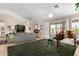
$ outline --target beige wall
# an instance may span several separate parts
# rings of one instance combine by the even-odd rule
[[[6,29],[4,30],[5,34],[6,34],[10,32],[13,32],[15,25],[21,24],[19,25],[25,25],[27,28],[25,32],[28,33],[32,33],[33,31],[33,23],[32,22],[27,20],[28,19],[25,20],[19,19],[15,17],[8,15],[0,15],[0,22],[6,23],[5,24],[3,27]],[[9,30],[8,26],[11,26],[11,30]],[[30,27],[31,27],[31,30],[27,29]],[[1,29],[0,31],[1,33]],[[0,27],[1,27],[1,26],[0,25]]]

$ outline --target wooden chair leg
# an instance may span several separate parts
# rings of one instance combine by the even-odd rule
[[[60,44],[60,40],[57,40],[57,48],[58,48]]]
[[[74,38],[74,47],[76,47],[76,38]]]

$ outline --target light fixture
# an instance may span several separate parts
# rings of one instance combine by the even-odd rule
[[[50,3],[49,7],[50,11],[48,15],[49,18],[52,18],[54,16],[52,12],[52,5]]]
[[[50,18],[52,18],[54,15],[51,13],[49,13],[48,16]]]

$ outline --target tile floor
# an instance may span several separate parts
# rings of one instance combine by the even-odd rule
[[[77,45],[77,48],[74,54],[74,56],[79,56],[79,45]]]
[[[0,45],[0,56],[7,56],[7,45],[6,44],[4,45]]]

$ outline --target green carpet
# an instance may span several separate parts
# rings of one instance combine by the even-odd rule
[[[52,44],[48,44],[47,41],[48,40],[40,40],[32,42],[31,42],[18,45],[10,47],[8,47],[8,55],[11,56],[73,56],[76,49],[77,48],[72,45],[67,44],[65,43],[61,43],[60,47],[58,49],[56,46],[56,42],[53,41]]]

